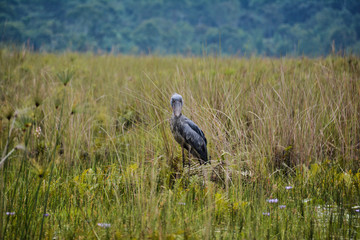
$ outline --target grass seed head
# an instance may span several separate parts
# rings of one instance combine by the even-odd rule
[[[25,145],[23,144],[17,144],[19,145],[15,146],[15,149],[18,150],[26,151]]]
[[[60,99],[57,98],[55,101],[55,109],[58,109],[61,103]]]
[[[43,178],[46,176],[47,170],[46,172],[46,167],[45,167],[41,165],[33,158],[31,158],[30,160],[31,166],[33,167],[33,171],[39,178]]]
[[[13,108],[11,106],[7,106],[6,108],[5,106],[4,117],[9,120],[14,116],[14,112],[15,112]]]
[[[67,69],[65,70],[58,73],[57,74],[58,80],[59,78],[60,82],[62,82],[64,86],[68,86],[67,85],[72,79],[74,75],[74,71]]]
[[[25,130],[32,126],[33,120],[33,119],[26,115],[19,115],[21,116],[17,119],[16,124],[16,126],[24,132],[27,131]]]
[[[80,110],[79,105],[74,104],[71,109],[71,113],[69,114],[73,115],[77,113],[79,113]]]
[[[42,98],[38,95],[37,94],[34,98],[34,103],[36,107],[39,107],[42,103]]]

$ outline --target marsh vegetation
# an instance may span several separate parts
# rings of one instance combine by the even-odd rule
[[[67,53],[59,54],[42,54],[19,50],[1,49],[0,54],[0,145],[1,161],[0,238],[7,239],[107,239],[264,239],[335,238],[354,239],[360,237],[360,171],[360,62],[358,57],[333,55],[325,58],[246,58],[122,56]],[[194,159],[190,169],[182,169],[181,149],[172,137],[169,126],[171,111],[169,100],[174,92],[181,93],[185,103],[183,112],[201,127],[207,138],[211,165],[201,166]]]

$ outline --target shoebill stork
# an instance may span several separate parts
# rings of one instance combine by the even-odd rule
[[[186,117],[181,113],[183,104],[182,96],[175,93],[171,98],[170,102],[173,110],[172,116],[170,120],[170,125],[172,133],[176,141],[181,145],[182,149],[182,153],[183,167],[185,166],[185,162],[184,149],[185,149],[195,157],[199,160],[200,164],[207,164],[208,162],[207,145],[207,141],[203,132],[195,123]]]

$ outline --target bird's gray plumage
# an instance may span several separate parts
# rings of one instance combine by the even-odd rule
[[[181,113],[183,103],[181,95],[175,93],[172,97],[170,102],[173,109],[173,113],[170,122],[171,130],[175,139],[181,146],[181,147],[186,149],[195,157],[199,159],[201,165],[203,163],[208,163],[207,145],[207,141],[205,136],[202,130],[192,121],[183,115]],[[184,163],[184,154],[183,156],[183,165]]]

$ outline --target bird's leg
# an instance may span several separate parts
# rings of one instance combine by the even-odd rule
[[[182,144],[182,154],[183,166],[183,170],[185,166],[185,158],[184,151],[184,147]]]
[[[189,146],[188,155],[189,153],[188,158],[188,163],[189,169],[190,171],[191,163],[190,164],[191,155],[190,157],[191,151],[191,146]]]

